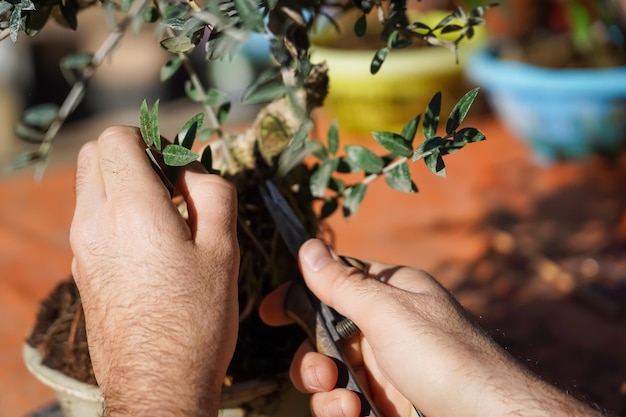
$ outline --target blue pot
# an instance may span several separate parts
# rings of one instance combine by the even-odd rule
[[[485,88],[492,106],[508,128],[521,138],[527,141],[542,160],[580,159],[596,152],[615,153],[621,149],[626,139],[626,67],[602,69],[548,69],[521,63],[502,60],[496,57],[492,50],[482,49],[469,58],[466,68],[466,74],[476,84]]]

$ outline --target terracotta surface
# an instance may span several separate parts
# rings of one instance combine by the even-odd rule
[[[597,157],[577,164],[534,165],[525,147],[493,120],[488,118],[469,121],[485,132],[489,140],[447,157],[448,179],[434,177],[421,163],[414,166],[420,193],[410,196],[389,190],[382,180],[372,184],[358,217],[346,221],[335,215],[328,222],[335,234],[336,250],[342,254],[422,267],[440,279],[477,316],[479,321],[512,353],[548,379],[615,413],[625,412],[619,386],[626,382],[626,322],[613,309],[625,304],[626,214],[626,158],[610,162]],[[27,373],[21,360],[21,345],[32,324],[39,301],[59,281],[69,276],[71,258],[68,235],[73,206],[73,159],[52,165],[42,183],[35,183],[30,172],[0,178],[0,388],[0,417],[23,416],[53,400],[52,394]],[[82,131],[72,145],[75,149],[83,138],[94,138],[101,125]],[[370,138],[347,137],[346,142],[359,142]],[[581,282],[572,287],[573,279]],[[325,131],[323,118],[320,131]]]

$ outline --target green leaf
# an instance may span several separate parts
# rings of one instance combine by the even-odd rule
[[[312,174],[309,183],[311,194],[315,197],[322,198],[331,178],[332,174],[335,170],[339,162],[339,160],[335,158],[328,158],[322,162]]]
[[[264,23],[263,16],[261,12],[260,5],[254,0],[234,0],[235,7],[237,10],[238,14],[242,21],[245,28],[251,31],[258,32],[264,32]]]
[[[479,130],[475,128],[471,127],[467,127],[462,129],[453,135],[454,141],[466,143],[478,142],[484,140],[485,140],[485,135]]]
[[[21,8],[15,7],[11,13],[9,30],[10,28],[10,37],[13,42],[17,42],[18,34],[19,31],[22,27],[22,23]]]
[[[206,146],[208,147],[205,147],[202,153],[200,162],[207,171],[208,173],[220,175],[220,171],[213,168],[212,164],[213,164],[212,150],[210,146]]]
[[[199,91],[198,91],[190,80],[186,80],[184,85],[185,91],[186,94],[189,99],[195,102],[200,102],[202,101],[202,97]]]
[[[399,32],[396,30],[394,30],[389,36],[387,40],[387,48],[391,49],[395,46],[397,41],[398,41],[399,36]]]
[[[94,55],[90,53],[81,53],[65,56],[60,62],[60,69],[66,81],[71,84],[82,78],[83,71],[87,68],[92,65]]]
[[[257,87],[255,90],[249,90],[245,92],[242,98],[242,104],[253,104],[264,103],[272,101],[286,94],[288,88],[281,84],[277,83]]]
[[[393,153],[393,154],[408,157],[412,155],[413,151],[409,143],[404,136],[393,132],[379,131],[381,132],[371,132],[376,141],[382,145],[386,149]]]
[[[44,140],[45,132],[40,129],[28,126],[22,122],[18,122],[14,127],[14,134],[20,139],[27,142],[34,143],[40,143]]]
[[[198,154],[182,146],[178,145],[171,144],[166,146],[163,150],[163,156],[165,164],[169,166],[183,166],[197,160],[199,156]]]
[[[219,90],[214,88],[210,88],[206,94],[205,104],[214,107],[219,107],[225,104],[230,102],[229,96],[225,93]]]
[[[457,129],[465,118],[475,99],[478,93],[479,88],[474,88],[464,95],[457,103],[452,110],[448,119],[446,127],[446,134],[452,134]]]
[[[404,125],[401,135],[411,147],[420,121],[421,115],[417,115]]]
[[[18,156],[11,161],[7,168],[9,172],[13,172],[31,165],[38,163],[44,159],[44,155],[39,151],[33,151],[25,153]]]
[[[0,1],[0,15],[4,15],[4,14],[9,12],[14,6],[14,5],[7,1]]]
[[[210,137],[219,129],[212,127],[208,127],[203,129],[199,132],[198,137],[201,141],[206,141],[210,139]]]
[[[424,158],[425,163],[428,169],[432,172],[439,176],[444,177],[446,176],[446,172],[445,165],[443,159],[438,150],[437,150],[432,153]]]
[[[52,8],[51,7],[40,6],[28,14],[27,14],[25,22],[25,26],[27,29],[27,33],[31,36],[43,28],[49,19]],[[2,6],[0,3],[0,15],[3,14],[2,10]]]
[[[260,74],[250,86],[249,85],[243,94],[241,101],[245,104],[252,104],[271,101],[276,98],[284,94],[286,90],[281,80],[279,67],[272,66]]]
[[[197,132],[201,127],[203,123],[204,119],[204,113],[198,113],[185,123],[177,135],[175,139],[175,143],[184,147],[188,149],[192,148]]]
[[[305,140],[303,146],[296,147],[290,146],[285,149],[280,155],[278,163],[278,170],[277,172],[279,176],[284,176],[303,161],[305,157],[319,152],[320,148],[323,148],[321,141]]]
[[[437,30],[444,27],[445,26],[450,22],[455,19],[455,15],[451,14],[442,19],[435,27],[434,30]]]
[[[156,7],[146,7],[144,11],[143,16],[144,22],[149,23],[153,23],[157,21],[160,17],[158,10]]]
[[[312,127],[312,124],[304,122],[295,133],[289,144],[289,148],[296,149],[301,148],[304,144]]]
[[[58,116],[59,108],[56,104],[47,103],[45,104],[41,104],[30,108],[25,111],[22,116],[22,123],[30,127],[33,127],[42,131],[46,131],[57,116]]]
[[[160,79],[162,82],[167,80],[171,78],[178,70],[182,64],[182,59],[177,56],[172,56],[161,69],[160,74]]]
[[[339,147],[339,142],[338,123],[335,119],[330,126],[328,130],[327,139],[328,146],[328,150],[332,155],[336,155]]]
[[[352,216],[356,214],[364,198],[367,189],[367,185],[359,183],[350,189],[344,197],[343,204],[344,216],[348,217]]]
[[[153,137],[153,144],[157,150],[161,150],[161,140],[160,136],[159,127],[158,114],[159,100],[157,100],[154,105],[150,116],[152,133]]]
[[[81,70],[91,65],[93,60],[94,55],[91,53],[79,53],[63,57],[60,63],[61,68],[69,69],[74,70]]]
[[[344,159],[352,168],[361,169],[368,173],[380,173],[384,167],[384,162],[381,158],[365,147],[357,145],[349,145],[345,147],[346,154]]]
[[[337,178],[333,177],[332,176],[329,182],[328,187],[328,188],[338,193],[339,194],[343,193],[347,187],[343,181]]]
[[[139,121],[140,131],[145,142],[148,147],[154,146],[159,151],[161,147],[160,141],[158,121],[158,99],[154,106],[151,113],[149,109],[146,100],[144,100],[140,107]]]
[[[440,115],[441,107],[441,92],[437,92],[433,97],[430,102],[426,110],[423,123],[423,130],[425,138],[428,139],[435,136],[437,132]]]
[[[462,26],[455,24],[449,24],[451,25],[447,25],[442,28],[440,33],[443,34],[445,34],[459,31],[463,29],[463,26]]]
[[[370,66],[370,73],[372,74],[376,74],[380,69],[384,61],[388,55],[389,53],[389,48],[387,47],[383,47],[378,50],[375,54]]]
[[[185,53],[195,48],[196,45],[186,36],[178,36],[174,37],[167,38],[161,41],[160,44],[164,49],[171,53]]]
[[[328,198],[324,200],[324,203],[321,209],[320,215],[320,219],[324,219],[328,217],[334,213],[338,207],[338,202],[336,198]]]
[[[366,14],[362,14],[356,21],[354,25],[354,32],[358,38],[364,36],[367,31],[367,21]]]
[[[426,24],[422,22],[414,22],[407,26],[407,30],[408,29],[412,31],[422,31],[426,33],[431,33],[433,30]],[[419,34],[423,34],[425,33],[421,33]]]
[[[440,137],[436,136],[426,140],[415,150],[412,157],[412,161],[414,162],[422,158],[426,158],[435,152],[438,152],[441,147],[445,145],[448,141]]]
[[[175,179],[172,171],[165,168],[163,161],[162,154],[158,151],[151,148],[146,148],[145,151],[150,161],[151,165],[153,169],[157,174],[162,182],[168,190],[171,196],[173,195],[175,188],[174,184],[176,180]]]
[[[230,111],[231,107],[231,103],[227,102],[220,106],[217,111],[217,118],[219,123],[222,124],[224,123]]]
[[[395,167],[389,171],[385,175],[385,179],[388,185],[392,188],[399,191],[407,193],[413,193],[417,192],[417,188],[411,179],[411,175],[409,167],[406,162]]]
[[[130,9],[132,5],[135,0],[122,0],[121,3],[120,10],[123,12],[128,12]]]
[[[62,15],[68,26],[73,30],[77,30],[77,4],[73,1],[67,1],[60,3],[60,10]]]
[[[178,31],[182,30],[184,26],[185,22],[185,20],[181,17],[168,17],[166,18],[164,17],[161,23],[163,25],[173,30]]]

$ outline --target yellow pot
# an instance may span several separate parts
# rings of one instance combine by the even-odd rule
[[[433,94],[442,91],[442,115],[446,115],[466,91],[463,80],[463,64],[469,51],[482,43],[486,36],[485,31],[479,26],[472,41],[463,40],[459,47],[459,61],[457,65],[454,53],[450,49],[439,47],[420,47],[392,50],[378,73],[374,75],[370,74],[370,65],[377,49],[361,50],[335,48],[321,45],[330,45],[329,36],[336,36],[334,29],[328,28],[312,41],[311,56],[313,62],[327,61],[329,71],[329,93],[325,103],[325,108],[332,118],[338,119],[340,128],[359,133],[380,130],[399,131],[406,122],[417,114],[423,114]],[[434,26],[449,13],[442,11],[433,11],[422,14],[411,14],[411,21],[421,21]],[[353,30],[349,27],[345,27],[342,32]]]

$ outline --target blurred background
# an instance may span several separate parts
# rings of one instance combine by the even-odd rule
[[[450,50],[427,48],[393,52],[380,73],[373,77],[368,72],[372,49],[313,42],[312,57],[329,62],[331,82],[327,106],[315,112],[315,134],[322,139],[333,120],[338,120],[342,144],[366,144],[378,151],[369,131],[398,129],[399,122],[423,111],[433,93],[442,91],[446,110],[473,86],[482,87],[466,124],[482,130],[488,139],[447,158],[447,179],[434,176],[420,163],[412,165],[420,193],[407,195],[392,191],[380,181],[372,185],[358,215],[348,221],[335,214],[327,221],[327,233],[340,254],[423,268],[438,278],[509,352],[545,379],[615,415],[626,416],[626,160],[626,54],[624,2],[504,0],[484,13],[488,23],[459,52],[459,65]],[[32,328],[39,303],[57,283],[69,276],[71,259],[68,237],[74,202],[73,181],[76,154],[82,143],[96,138],[105,127],[115,124],[138,125],[138,108],[145,98],[150,104],[160,97],[161,134],[172,138],[187,119],[202,109],[185,98],[183,72],[162,83],[158,71],[170,56],[155,43],[153,30],[146,25],[139,34],[125,36],[117,52],[98,69],[84,100],[60,132],[49,167],[42,181],[35,181],[32,169],[0,174],[0,417],[27,416],[56,401],[52,392],[29,374],[22,362],[22,344]],[[61,103],[70,89],[57,64],[64,55],[96,50],[108,33],[101,11],[96,7],[81,12],[77,33],[50,23],[37,37],[0,41],[0,163],[5,167],[18,155],[37,146],[17,139],[13,130],[23,110],[41,103]],[[201,53],[193,58],[206,85],[221,89],[233,97],[233,109],[226,123],[227,129],[240,130],[250,125],[259,107],[237,102],[245,89],[271,62],[264,39],[251,39],[236,59],[205,64]],[[434,22],[456,5],[455,1],[411,1],[408,6]],[[467,1],[464,6],[474,7],[482,3]]]

